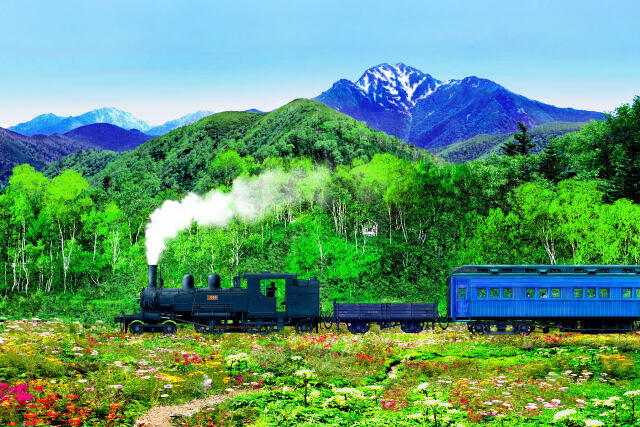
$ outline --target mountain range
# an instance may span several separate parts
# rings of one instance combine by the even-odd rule
[[[199,111],[165,123],[159,126],[152,127],[147,123],[135,117],[131,113],[112,107],[102,107],[77,116],[60,116],[50,113],[40,115],[29,121],[10,127],[9,130],[28,136],[39,134],[47,135],[58,134],[63,134],[79,127],[99,123],[105,123],[117,126],[124,129],[135,129],[153,136],[161,135],[179,127],[195,122],[213,113],[209,111]]]
[[[25,136],[12,131],[0,128],[0,187],[6,184],[13,168],[17,165],[27,163],[39,170],[48,164],[74,152],[88,148],[89,145],[72,139],[65,136],[57,135],[48,136],[48,135]]]
[[[40,134],[27,136],[8,130],[0,128],[0,187],[6,184],[13,168],[17,165],[24,163],[28,163],[38,170],[66,156],[79,151],[89,149],[96,149],[105,153],[102,157],[111,159],[109,152],[121,152],[134,149],[153,137],[135,129],[127,130],[114,125],[103,123],[97,123],[76,128],[62,135],[57,134],[49,135]]]
[[[560,108],[532,100],[512,92],[490,80],[473,76],[458,80],[454,79],[441,81],[419,70],[401,63],[395,64],[384,63],[366,70],[356,82],[344,79],[339,80],[329,89],[314,99],[356,119],[363,121],[373,128],[391,134],[420,148],[435,148],[465,140],[479,134],[502,134],[518,131],[518,120],[530,127],[553,121],[574,122],[586,122],[603,118],[602,113],[568,108]]]

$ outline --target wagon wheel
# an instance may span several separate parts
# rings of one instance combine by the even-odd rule
[[[175,335],[177,332],[177,325],[172,322],[168,322],[164,324],[162,330],[164,334],[169,335]]]
[[[134,335],[142,335],[144,332],[144,324],[140,322],[137,321],[129,325],[129,332]]]
[[[314,327],[314,326],[313,322],[307,319],[304,319],[299,321],[296,325],[296,333],[301,334],[308,333],[312,331]]]
[[[422,325],[416,322],[403,322],[401,325],[401,330],[406,333],[418,333],[422,331],[423,330]]]
[[[364,322],[352,322],[347,324],[347,329],[353,334],[358,334],[365,333],[369,331],[370,326],[368,323]]]
[[[359,327],[360,331],[360,333],[364,333],[368,332],[370,328],[370,324],[365,322],[361,322]]]

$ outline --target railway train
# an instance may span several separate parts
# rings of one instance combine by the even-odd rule
[[[538,327],[545,331],[551,328],[589,333],[634,331],[640,328],[640,265],[466,265],[453,269],[448,282],[446,316],[438,316],[438,302],[428,303],[339,303],[334,299],[332,316],[320,316],[319,282],[317,278],[299,279],[296,274],[265,272],[239,275],[233,278],[233,287],[222,289],[219,275],[213,273],[209,275],[206,287],[195,288],[193,275],[185,274],[181,288],[164,288],[162,278],[158,279],[158,267],[150,264],[148,285],[140,293],[140,313],[116,317],[115,321],[122,324],[124,330],[136,334],[148,332],[176,333],[179,324],[192,324],[199,333],[249,332],[267,334],[292,325],[299,334],[318,330],[320,324],[339,329],[342,323],[352,333],[366,333],[374,322],[384,329],[399,326],[405,333],[416,333],[439,324],[444,328],[451,322],[465,322],[471,333],[500,335],[530,333]],[[275,281],[284,282],[284,301],[277,306]]]

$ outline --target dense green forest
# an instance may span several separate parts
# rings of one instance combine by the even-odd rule
[[[508,133],[504,134],[480,134],[466,140],[429,150],[441,158],[454,163],[462,163],[481,158],[487,158],[494,154],[502,154],[501,146],[513,140],[514,133]],[[578,132],[586,123],[566,122],[548,122],[531,129],[529,133],[535,146],[533,148],[532,153],[536,154],[544,150],[547,144],[555,138],[571,132]]]
[[[40,173],[27,164],[16,167],[0,199],[0,259],[1,314],[7,316],[32,315],[107,319],[121,310],[133,310],[139,289],[146,284],[144,229],[151,212],[167,199],[179,200],[188,192],[229,191],[236,177],[252,177],[270,170],[310,170],[321,164],[332,172],[318,195],[285,205],[254,222],[234,220],[226,229],[193,225],[169,242],[159,261],[167,286],[177,286],[183,274],[191,273],[201,285],[210,271],[218,271],[227,285],[235,273],[267,270],[295,272],[304,277],[319,276],[324,308],[333,297],[346,301],[428,301],[445,296],[446,279],[452,267],[468,263],[638,263],[640,241],[640,97],[631,104],[622,106],[603,121],[586,124],[580,131],[555,138],[541,153],[524,156],[494,156],[463,164],[450,164],[313,101],[297,100],[271,113],[219,113],[150,141],[130,152],[114,156],[95,151],[69,156]]]

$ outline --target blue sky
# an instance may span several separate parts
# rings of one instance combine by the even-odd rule
[[[218,111],[254,108],[270,110],[298,97],[314,97],[340,78],[357,79],[365,69],[383,62],[404,62],[440,79],[459,78],[474,75],[491,79],[515,92],[554,105],[608,111],[640,94],[640,6],[640,1],[518,1],[496,0],[470,1],[269,1],[215,0],[203,1],[121,0],[99,1],[29,1],[3,0],[0,9],[0,126],[7,127],[47,112],[73,116],[101,106],[117,106],[154,125],[199,109]]]

